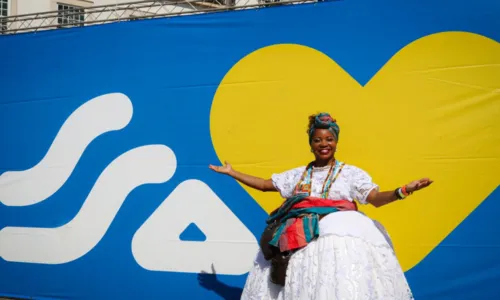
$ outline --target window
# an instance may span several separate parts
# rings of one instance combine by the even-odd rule
[[[0,0],[0,15],[1,17],[5,17],[8,16],[8,4],[9,0]]]
[[[7,25],[7,20],[2,18],[9,16],[8,15],[8,8],[9,0],[0,0],[0,31],[2,32],[6,30],[7,30],[8,26]]]
[[[59,3],[58,4],[58,24],[63,26],[66,25],[78,25],[83,26],[83,24],[85,17],[85,13],[84,8],[65,4]]]

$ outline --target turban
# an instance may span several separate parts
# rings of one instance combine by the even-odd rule
[[[336,122],[336,120],[331,117],[328,113],[321,113],[315,116],[314,122],[309,131],[309,142],[310,144],[315,130],[318,129],[327,129],[333,134],[337,141],[338,141],[340,129]]]

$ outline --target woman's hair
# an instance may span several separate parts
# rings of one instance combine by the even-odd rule
[[[308,126],[306,133],[309,135],[311,130],[315,123],[315,119],[318,114],[313,114],[308,117],[309,121]]]

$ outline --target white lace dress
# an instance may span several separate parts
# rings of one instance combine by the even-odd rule
[[[320,222],[320,237],[292,255],[288,266],[285,288],[269,282],[270,263],[265,260],[261,252],[257,254],[253,267],[248,276],[241,299],[246,300],[341,300],[400,300],[413,299],[411,291],[393,249],[389,237],[381,224],[356,211],[345,211],[328,214]],[[329,199],[355,200],[361,204],[367,204],[366,198],[371,190],[379,188],[365,171],[351,165],[345,165],[339,176],[330,188]],[[306,166],[304,166],[271,176],[273,183],[284,199],[290,197]],[[313,172],[311,196],[320,197],[323,182],[328,172],[328,166],[324,168],[315,168]]]

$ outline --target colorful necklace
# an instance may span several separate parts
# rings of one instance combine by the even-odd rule
[[[313,162],[308,164],[295,188],[294,194],[304,194],[311,195],[312,186]],[[327,175],[323,184],[321,197],[325,199],[327,198],[331,185],[334,183],[340,173],[340,172],[344,165],[345,164],[341,162],[335,161],[330,167]]]

